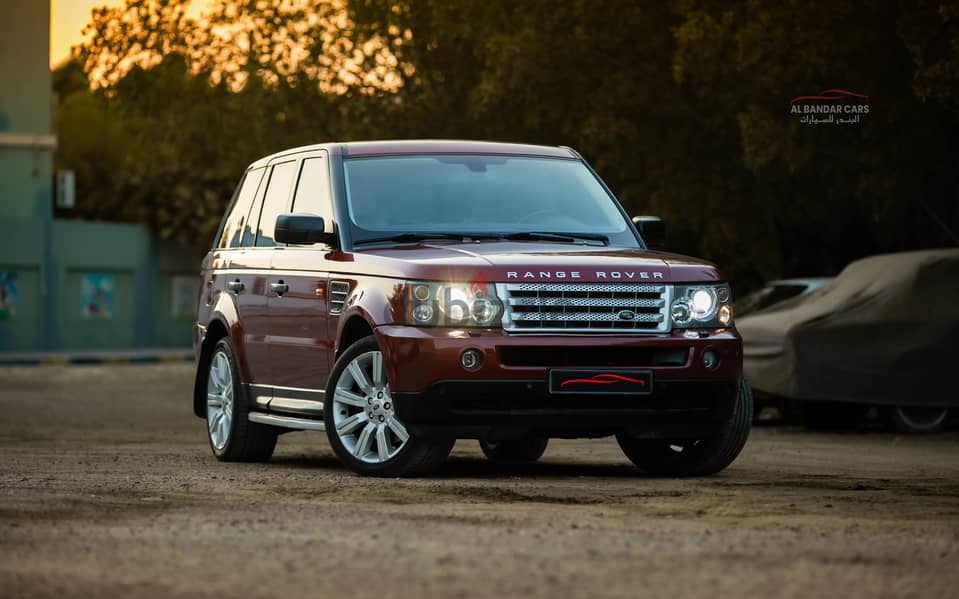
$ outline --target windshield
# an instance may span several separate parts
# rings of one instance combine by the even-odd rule
[[[638,247],[638,243],[614,199],[609,195],[594,174],[580,160],[492,155],[416,155],[346,159],[344,163],[348,209],[355,242],[388,237],[403,233],[475,233],[478,238],[529,232],[563,234],[567,236],[583,235],[609,240],[610,245]]]

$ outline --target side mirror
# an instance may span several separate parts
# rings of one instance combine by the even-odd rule
[[[664,222],[661,218],[654,216],[635,216],[631,219],[642,237],[647,247],[651,249],[661,249],[665,247],[666,231]]]
[[[307,244],[323,243],[335,247],[338,241],[335,233],[325,233],[325,222],[322,217],[310,214],[282,214],[277,217],[275,225],[274,238],[275,243],[285,243],[306,245]]]

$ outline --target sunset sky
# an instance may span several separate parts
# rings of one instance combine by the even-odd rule
[[[82,41],[81,32],[90,19],[90,12],[93,7],[106,5],[117,6],[122,4],[123,0],[52,0],[51,8],[50,65],[54,66],[68,57],[70,48]],[[189,13],[196,15],[206,7],[216,0],[193,0]]]

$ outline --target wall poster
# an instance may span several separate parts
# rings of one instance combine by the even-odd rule
[[[82,287],[81,292],[82,314],[84,318],[109,319],[113,317],[115,282],[113,274],[99,273],[84,273],[82,277]]]
[[[0,271],[0,319],[11,319],[15,317],[17,292],[16,283],[16,272],[10,271]]]

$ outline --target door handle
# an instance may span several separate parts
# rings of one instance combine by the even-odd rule
[[[276,283],[271,283],[270,287],[272,291],[280,295],[287,292],[290,287],[281,280]]]
[[[244,283],[238,280],[233,281],[229,281],[227,285],[229,290],[233,291],[237,293],[243,291],[244,287]]]

